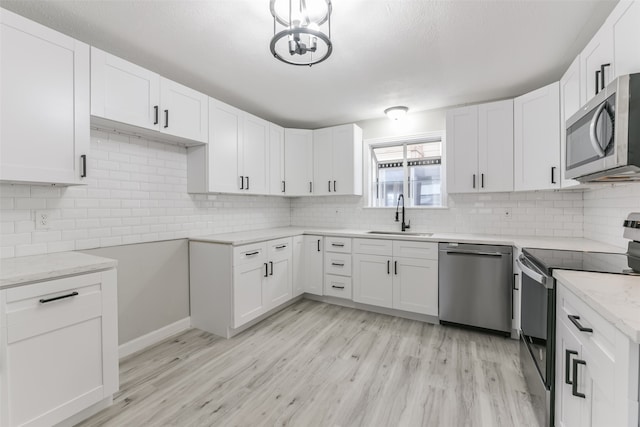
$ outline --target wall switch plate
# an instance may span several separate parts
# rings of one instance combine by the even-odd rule
[[[35,229],[40,230],[46,230],[50,229],[50,219],[51,215],[50,211],[46,210],[40,210],[35,212]]]
[[[512,217],[512,209],[510,208],[504,208],[503,211],[503,218],[507,219],[511,219]]]

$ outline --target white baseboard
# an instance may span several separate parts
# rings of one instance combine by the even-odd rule
[[[190,328],[191,326],[191,320],[189,316],[173,323],[132,340],[119,346],[119,358],[121,359],[132,354],[161,341],[171,336]]]

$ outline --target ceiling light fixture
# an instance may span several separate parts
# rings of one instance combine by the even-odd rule
[[[394,120],[398,120],[404,117],[405,117],[408,112],[408,107],[404,106],[396,106],[385,109],[384,112],[390,119]]]
[[[270,10],[274,20],[274,35],[270,44],[270,50],[274,57],[288,64],[312,66],[325,60],[332,54],[331,29],[331,19],[332,5],[330,0],[270,0]]]

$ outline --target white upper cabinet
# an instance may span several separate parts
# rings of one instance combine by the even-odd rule
[[[286,191],[285,174],[284,128],[281,127],[274,124],[270,124],[269,153],[269,192],[273,195],[284,195]]]
[[[240,158],[241,162],[240,167],[241,174],[244,178],[244,188],[248,193],[257,194],[269,194],[269,175],[268,177],[269,153],[270,123],[264,120],[244,112],[244,125],[241,154]]]
[[[516,191],[555,189],[560,188],[560,120],[559,83],[555,82],[549,85],[514,99],[514,186]]]
[[[447,111],[447,188],[450,193],[488,192],[513,191],[513,100],[502,101],[459,108]]]
[[[346,195],[362,195],[362,130],[354,124],[350,124],[327,128],[313,131],[314,194],[319,195],[335,194]]]
[[[582,107],[581,87],[580,64],[579,58],[576,58],[560,80],[560,105],[561,125],[560,129],[561,149],[560,153],[561,163],[560,173],[561,179],[561,187],[566,188],[579,185],[578,181],[571,179],[565,179],[566,151],[566,121]]]
[[[585,102],[592,98],[607,84],[612,80],[615,74],[615,65],[613,62],[613,35],[608,20],[600,29],[584,49],[580,55],[581,91],[581,98]]]
[[[613,34],[614,46],[613,45],[614,68],[616,76],[627,74],[640,72],[640,56],[638,44],[640,40],[640,1],[626,1],[622,0],[616,7],[609,17]]]
[[[90,128],[89,119],[89,46],[4,9],[0,9],[0,84],[2,91],[0,102],[0,181],[71,185],[81,184],[86,173],[86,157],[89,151]]]
[[[285,194],[289,196],[305,196],[313,194],[313,131],[301,129],[285,129],[285,182],[286,190]]]
[[[170,141],[176,141],[190,145],[208,143],[208,99],[206,95],[170,80],[148,70],[110,54],[92,47],[91,52],[91,114],[99,125],[105,120],[119,122],[125,130]],[[145,132],[143,130],[160,132]]]

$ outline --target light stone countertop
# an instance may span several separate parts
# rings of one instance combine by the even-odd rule
[[[640,276],[584,272],[578,271],[554,270],[553,276],[562,284],[589,306],[614,325],[635,343],[640,345]]]
[[[284,227],[278,228],[190,237],[190,241],[195,241],[226,244],[236,246],[275,239],[290,237],[302,234],[358,238],[367,238],[432,242],[450,242],[515,246],[519,248],[540,248],[562,250],[569,250],[622,253],[627,251],[623,248],[583,238],[545,237],[502,235],[464,234],[454,233],[434,233],[430,236],[422,236],[395,234],[391,235],[379,234],[368,234],[366,230],[338,229],[327,229],[308,227]],[[411,232],[422,233],[422,230],[410,230]]]
[[[33,282],[71,275],[85,273],[117,267],[117,261],[112,259],[95,256],[77,252],[61,252],[48,254],[2,259],[0,261],[0,289],[3,289]]]

